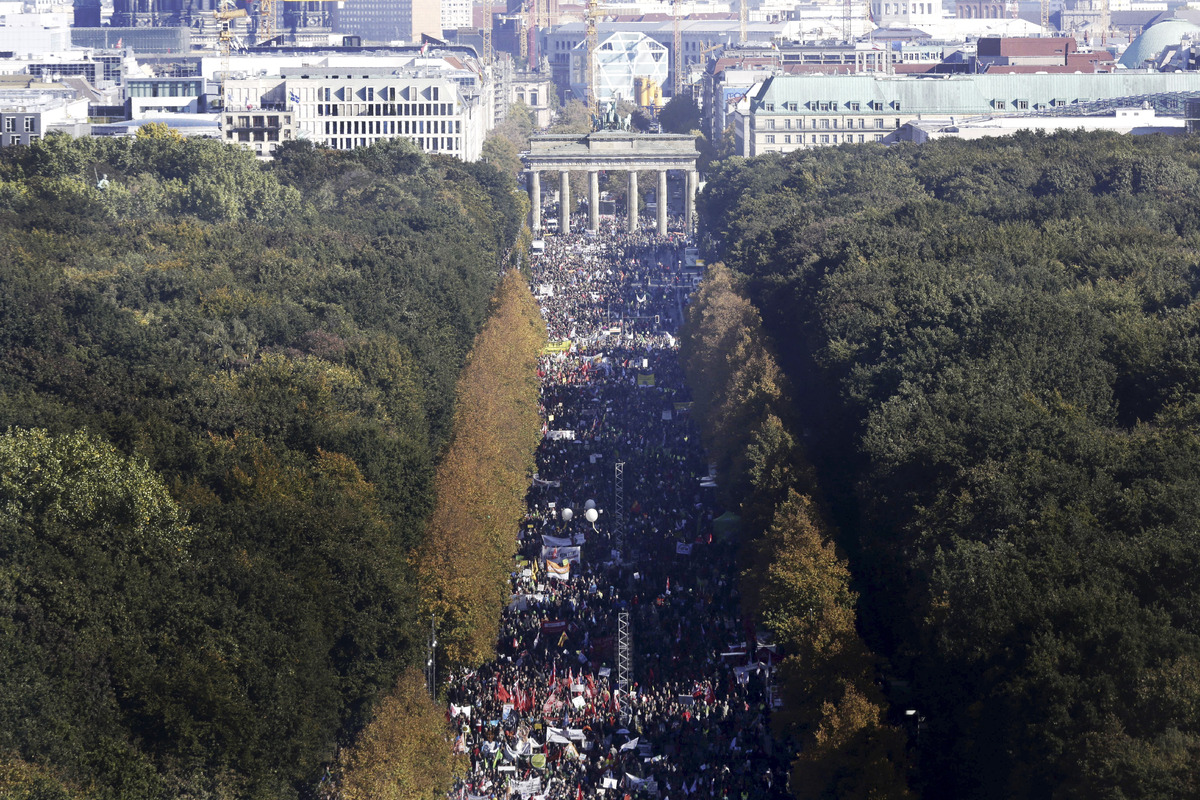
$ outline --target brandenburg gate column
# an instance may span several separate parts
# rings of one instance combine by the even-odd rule
[[[571,212],[569,172],[565,170],[560,172],[560,229],[563,235],[571,234],[571,224],[570,220]]]
[[[531,203],[531,229],[535,234],[540,232],[542,226],[541,222],[540,183],[540,176],[538,170],[530,170],[528,184]]]
[[[594,233],[598,232],[599,228],[599,174],[597,170],[589,170],[589,187],[588,202],[589,216],[588,229]]]
[[[628,214],[627,231],[632,232],[637,231],[638,215],[638,177],[636,169],[631,169],[628,173],[627,198],[627,208]]]
[[[658,183],[656,193],[657,227],[659,236],[666,236],[667,232],[667,170],[661,168],[658,172]]]
[[[694,226],[695,212],[695,202],[698,183],[697,178],[697,172],[693,169],[689,169],[686,173],[685,206],[685,230],[691,232]]]

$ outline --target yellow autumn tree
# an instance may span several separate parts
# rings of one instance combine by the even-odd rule
[[[509,570],[515,546],[515,532],[524,513],[524,497],[530,483],[541,426],[538,408],[537,358],[547,340],[544,321],[523,275],[512,269],[502,279],[487,323],[478,335],[458,385],[452,439],[436,474],[437,501],[422,545],[415,554],[425,612],[437,616],[442,652],[449,663],[479,664],[493,656],[501,611],[509,596]]]
[[[886,704],[874,681],[874,658],[857,632],[856,605],[848,563],[839,554],[826,515],[812,497],[817,490],[814,472],[788,423],[796,414],[785,377],[771,353],[758,311],[741,292],[737,275],[720,263],[710,267],[689,309],[680,352],[695,401],[695,412],[711,455],[718,466],[725,498],[740,509],[746,538],[741,554],[743,609],[774,634],[784,656],[778,667],[778,691],[783,704],[772,716],[776,735],[794,749],[792,792],[800,798],[903,798],[909,796],[904,774],[904,736],[886,722]]]
[[[433,800],[446,797],[457,771],[463,766],[462,759],[454,754],[450,739],[452,732],[445,722],[445,711],[427,694],[423,674],[419,668],[411,667],[402,674],[395,688],[380,701],[373,717],[352,748],[344,751],[341,760],[341,797],[345,800]]]

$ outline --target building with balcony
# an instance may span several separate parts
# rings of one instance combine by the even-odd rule
[[[282,143],[296,139],[296,128],[293,112],[284,110],[259,110],[243,112],[224,111],[221,128],[223,140],[231,144],[237,144],[252,150],[261,158],[269,158]]]

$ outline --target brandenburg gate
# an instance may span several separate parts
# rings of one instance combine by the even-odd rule
[[[685,227],[690,231],[694,221],[698,153],[693,136],[670,134],[645,134],[616,131],[598,131],[586,135],[568,134],[549,134],[536,136],[530,141],[530,151],[522,156],[527,172],[529,193],[532,201],[531,226],[535,234],[542,229],[540,171],[560,171],[560,231],[570,233],[570,198],[569,175],[570,171],[587,171],[589,176],[588,229],[594,232],[599,230],[599,171],[626,171],[628,175],[628,231],[637,230],[638,206],[638,171],[657,171],[657,230],[662,235],[667,234],[667,170],[681,170],[686,172],[685,208]]]

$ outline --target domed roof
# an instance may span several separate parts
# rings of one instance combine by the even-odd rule
[[[1141,68],[1147,59],[1156,59],[1165,48],[1179,44],[1187,34],[1200,39],[1200,26],[1182,19],[1168,19],[1151,26],[1131,43],[1117,64],[1130,69]]]

